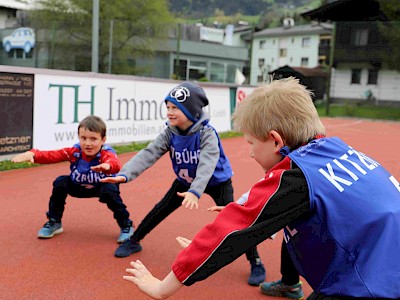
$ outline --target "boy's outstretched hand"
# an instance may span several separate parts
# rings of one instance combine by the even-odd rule
[[[178,289],[182,287],[183,285],[177,278],[172,271],[165,277],[162,281],[153,276],[143,264],[140,260],[133,261],[129,264],[133,267],[126,269],[126,273],[132,274],[123,276],[123,279],[131,282],[135,284],[139,289],[141,291],[149,296],[154,299],[163,299],[167,298],[175,293]]]
[[[185,192],[183,193],[177,192],[177,195],[181,197],[184,197],[184,199],[182,202],[182,206],[185,206],[185,208],[190,208],[191,210],[194,206],[197,210],[198,208],[198,197],[194,194],[190,192]]]
[[[92,166],[91,169],[92,170],[96,172],[108,172],[111,168],[111,167],[109,163],[104,163],[94,166]]]
[[[123,176],[116,176],[114,177],[106,177],[101,179],[100,182],[109,183],[124,183],[126,182],[126,178]]]
[[[191,242],[192,241],[186,238],[182,237],[180,237],[180,236],[176,238],[176,240],[182,248],[186,248]]]
[[[26,151],[26,152],[16,155],[11,161],[15,163],[22,162],[29,162],[34,163],[34,153],[30,151]]]
[[[123,280],[124,279],[133,283],[143,292],[148,295],[156,299],[158,298],[154,291],[156,291],[159,284],[160,286],[161,281],[153,276],[147,269],[139,259],[135,261],[131,261],[130,264],[133,268],[126,269],[126,272],[132,275],[127,276],[123,276]]]
[[[222,211],[222,209],[226,206],[213,206],[207,209],[209,211],[214,211],[218,212]]]

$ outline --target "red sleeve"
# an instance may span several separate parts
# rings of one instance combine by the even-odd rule
[[[101,150],[101,163],[106,163],[110,164],[111,169],[107,172],[104,173],[109,174],[114,174],[119,172],[122,166],[122,164],[118,158],[117,157],[116,153],[112,152],[114,151],[105,150]]]
[[[223,242],[226,239],[234,232],[248,228],[255,222],[270,198],[279,186],[280,179],[280,175],[276,173],[273,177],[265,179],[255,184],[250,191],[248,201],[243,205],[239,205],[235,203],[230,203],[219,213],[214,222],[204,227],[194,238],[190,245],[181,252],[173,264],[172,269],[179,281],[183,282],[203,264]]]
[[[61,162],[66,161],[70,161],[70,162],[75,160],[75,158],[72,154],[78,151],[78,149],[73,147],[69,147],[71,148],[64,148],[57,150],[43,151],[36,149],[29,150],[35,154],[34,161],[35,163],[44,164],[48,164]]]
[[[287,157],[272,170],[267,173],[265,178],[254,185],[250,191],[248,200],[243,206],[236,203],[230,203],[223,209],[212,223],[207,225],[196,235],[190,245],[180,252],[172,266],[172,270],[179,281],[186,285],[190,285],[198,281],[203,280],[245,253],[249,249],[262,242],[281,229],[309,211],[309,198],[307,182],[300,169],[291,170],[290,158]]]

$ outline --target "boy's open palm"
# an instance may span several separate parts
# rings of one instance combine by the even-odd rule
[[[177,195],[181,197],[184,197],[184,199],[182,202],[182,206],[185,206],[185,208],[190,208],[191,210],[194,206],[197,210],[198,208],[198,197],[194,194],[190,192],[185,192],[183,193],[177,192]]]
[[[104,163],[94,166],[91,167],[92,170],[98,172],[108,172],[111,168],[110,164],[108,163]]]
[[[116,176],[114,177],[106,177],[101,179],[100,182],[107,183],[124,183],[126,182],[126,178],[123,176]]]
[[[29,162],[34,163],[34,153],[30,151],[29,151],[22,153],[15,156],[11,161],[16,163],[21,162]]]
[[[132,268],[125,269],[127,273],[132,274],[129,276],[123,276],[123,280],[124,279],[133,283],[143,292],[157,300],[158,296],[154,293],[157,289],[158,285],[160,285],[161,281],[153,276],[143,264],[141,261],[137,260],[135,261],[131,261],[130,264]]]

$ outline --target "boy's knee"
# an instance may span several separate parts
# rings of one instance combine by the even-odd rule
[[[103,183],[105,184],[101,184],[100,191],[101,194],[119,194],[119,188],[117,184],[109,183]]]
[[[118,185],[114,184],[106,183],[104,185],[103,183],[100,189],[100,196],[99,201],[103,203],[106,203],[110,201],[111,200],[118,198],[120,193],[119,190]]]

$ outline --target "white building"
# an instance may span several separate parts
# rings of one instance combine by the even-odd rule
[[[293,67],[300,67],[313,68],[325,62],[327,58],[331,35],[332,25],[328,23],[315,23],[304,25],[295,26],[293,19],[286,18],[282,27],[265,29],[261,31],[254,33],[252,43],[250,85],[256,85],[266,80],[269,72],[286,65]]]
[[[33,2],[30,0],[21,1],[15,0],[0,0],[0,29],[7,28],[13,28],[21,24],[27,10],[33,9]]]
[[[368,102],[378,105],[393,105],[400,106],[400,73],[396,67],[398,61],[390,57],[399,51],[397,44],[391,42],[395,41],[398,35],[394,29],[392,35],[389,39],[385,32],[397,27],[399,22],[395,14],[386,16],[380,5],[382,1],[376,0],[365,0],[361,1],[355,0],[339,0],[334,2],[330,2],[316,9],[302,14],[305,18],[322,22],[329,20],[335,24],[334,51],[330,81],[329,101],[333,103],[353,102],[358,103]],[[397,9],[400,2],[396,1]],[[383,23],[385,29],[380,28]]]

